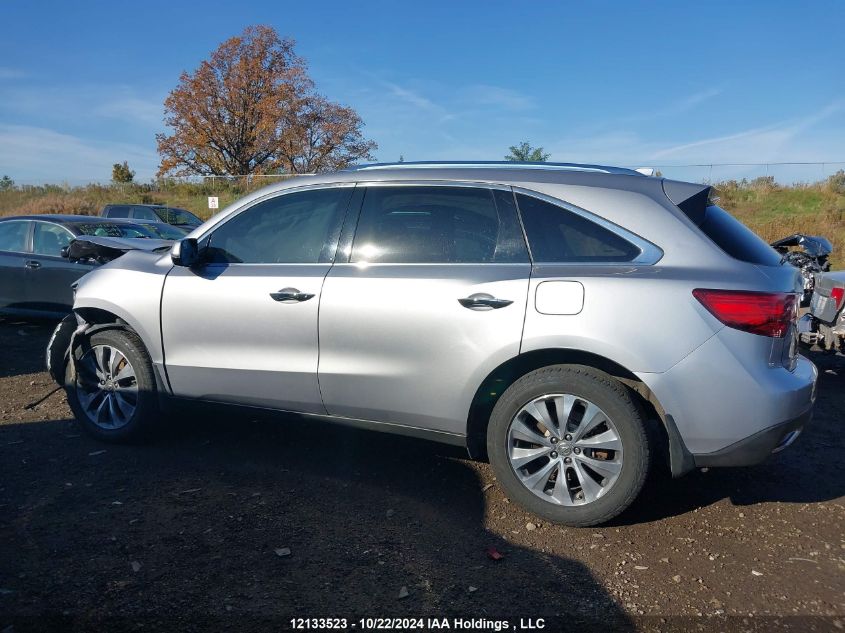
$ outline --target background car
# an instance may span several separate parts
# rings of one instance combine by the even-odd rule
[[[105,206],[101,212],[101,217],[114,218],[160,222],[176,226],[194,228],[202,224],[202,220],[190,212],[183,209],[158,205],[128,204],[110,204]]]
[[[153,229],[126,221],[74,215],[29,215],[0,218],[0,313],[28,316],[60,316],[69,312],[73,301],[71,284],[99,264],[84,260],[73,262],[62,256],[62,250],[76,238],[88,236],[146,241],[149,248],[168,244]]]

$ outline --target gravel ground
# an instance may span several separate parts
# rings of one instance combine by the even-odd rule
[[[102,445],[81,434],[60,391],[32,408],[25,408],[54,389],[41,361],[53,323],[0,321],[0,631],[55,630],[290,630],[291,618],[344,617],[361,630],[360,617],[460,618],[486,630],[495,630],[491,622],[505,618],[508,630],[544,623],[546,630],[845,630],[845,542],[843,512],[845,443],[840,428],[845,410],[845,358],[813,354],[821,373],[816,419],[794,446],[759,467],[693,473],[677,481],[655,475],[634,507],[606,528],[575,529],[546,524],[507,501],[486,464],[469,461],[461,450],[422,441],[336,427],[315,421],[257,419],[231,412],[186,415],[149,446]],[[503,555],[492,561],[489,547]]]

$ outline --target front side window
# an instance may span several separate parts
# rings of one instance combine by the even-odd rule
[[[44,222],[36,222],[34,227],[33,244],[33,251],[38,254],[57,257],[61,255],[61,249],[69,245],[73,238],[67,229],[61,226]]]
[[[507,263],[528,261],[524,241],[520,233],[511,194],[506,192],[498,207],[493,190],[482,188],[438,186],[379,186],[367,188],[356,232],[350,262],[390,263]],[[508,196],[511,206],[507,207]]]
[[[562,207],[528,195],[517,194],[517,201],[534,262],[575,263],[594,263],[631,262],[642,252],[639,248],[622,237],[592,221]]]
[[[206,251],[206,260],[212,263],[311,263],[330,262],[348,200],[352,192],[352,187],[336,187],[327,189],[311,190],[280,195],[257,204],[238,214],[215,230],[211,236]]]
[[[0,251],[20,252],[24,252],[26,248],[27,234],[30,222],[25,220],[12,221],[0,222]]]

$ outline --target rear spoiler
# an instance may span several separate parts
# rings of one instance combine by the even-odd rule
[[[712,189],[711,185],[705,185],[678,181],[664,180],[663,185],[664,192],[669,200],[679,208],[699,227],[704,221],[707,207],[713,203],[711,199]]]

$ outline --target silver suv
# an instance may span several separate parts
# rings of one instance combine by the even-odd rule
[[[287,181],[258,191],[217,214],[165,254],[131,252],[83,277],[76,290],[73,318],[60,324],[48,349],[48,362],[81,425],[98,438],[113,441],[133,440],[147,434],[162,418],[162,406],[173,399],[219,402],[317,416],[342,423],[467,446],[471,457],[489,458],[500,485],[515,502],[552,521],[579,526],[606,522],[636,499],[654,458],[665,458],[676,477],[694,468],[754,464],[791,443],[812,414],[817,371],[796,349],[796,314],[801,278],[773,249],[714,203],[709,186],[664,180],[617,168],[564,164],[430,163],[373,166]]]

